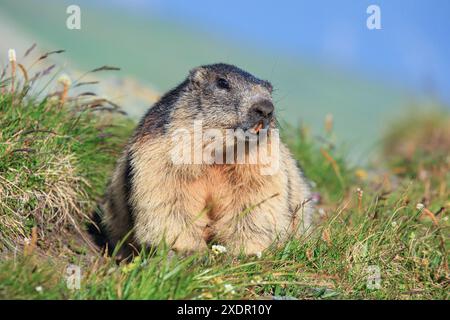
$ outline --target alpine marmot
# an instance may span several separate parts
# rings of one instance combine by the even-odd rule
[[[310,190],[308,183],[285,145],[280,142],[272,97],[272,85],[232,65],[220,64],[201,66],[191,70],[187,78],[175,88],[164,95],[143,117],[119,160],[107,191],[103,210],[102,223],[105,227],[110,247],[122,242],[124,248],[146,248],[157,246],[163,241],[176,251],[187,253],[205,249],[211,244],[222,244],[232,253],[258,254],[272,244],[281,243],[291,235],[305,233],[311,225],[313,211],[310,202]],[[275,157],[265,163],[254,161],[262,151]],[[191,138],[195,140],[183,150],[188,157],[174,156]],[[218,135],[231,131],[234,135],[219,143]],[[209,157],[202,156],[211,152],[204,152],[214,142],[215,148]],[[202,132],[216,132],[216,137],[205,136]],[[195,128],[201,126],[200,137]]]

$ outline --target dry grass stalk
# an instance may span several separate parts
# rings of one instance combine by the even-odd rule
[[[429,209],[425,208],[424,208],[422,213],[422,217],[425,216],[430,218],[435,226],[438,226],[439,224],[438,220],[433,212],[432,213]]]
[[[331,241],[330,232],[328,228],[324,228],[322,232],[322,240],[326,242],[328,246],[331,246]]]
[[[342,182],[343,180],[340,170],[339,166],[332,156],[323,148],[319,148],[321,153],[330,164],[339,180]]]
[[[37,227],[33,227],[31,231],[31,238],[29,241],[25,242],[24,249],[24,256],[30,256],[34,251],[37,246],[38,235],[37,231]]]
[[[361,188],[357,188],[356,193],[357,193],[358,201],[358,209],[361,213],[362,209],[362,205],[363,191]]]
[[[11,94],[14,94],[14,89],[16,69],[16,53],[14,49],[9,49],[8,53],[9,61],[11,65]]]
[[[325,129],[328,134],[331,134],[333,130],[333,115],[331,114],[327,114],[325,118]]]

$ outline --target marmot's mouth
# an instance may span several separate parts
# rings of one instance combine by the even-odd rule
[[[264,124],[262,120],[258,122],[253,128],[256,133],[258,133],[264,126]]]
[[[263,129],[267,129],[268,125],[267,121],[261,120],[254,125],[254,126],[249,129],[249,132],[256,135],[257,134]]]

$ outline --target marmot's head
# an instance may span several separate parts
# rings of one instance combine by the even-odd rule
[[[201,66],[191,70],[188,79],[188,91],[189,99],[196,107],[205,127],[216,128],[224,128],[249,130],[252,133],[256,133],[261,129],[275,126],[274,107],[271,96],[272,90],[272,85],[267,81],[259,79],[248,73],[232,65],[222,64],[217,64]]]

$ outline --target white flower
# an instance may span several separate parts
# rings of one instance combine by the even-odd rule
[[[261,283],[263,279],[259,276],[255,276],[255,278],[253,279],[251,279],[250,283],[255,284],[259,284]]]
[[[224,284],[225,291],[226,293],[230,293],[234,294],[236,293],[233,286],[230,284]]]
[[[16,60],[16,53],[15,49],[9,49],[8,52],[8,57],[10,62],[15,62]]]
[[[393,221],[391,224],[393,228],[394,226],[394,228],[397,227],[397,222]]]
[[[212,251],[215,255],[219,255],[227,252],[227,251],[226,247],[225,247],[221,245],[213,245],[212,247]]]
[[[418,203],[416,206],[416,209],[419,210],[423,210],[425,207],[426,206],[422,203]]]
[[[44,292],[43,291],[43,287],[42,286],[39,286],[35,287],[35,290],[40,293]]]
[[[71,79],[70,78],[67,74],[63,74],[58,78],[57,82],[63,85],[64,86],[65,86],[69,87],[72,83]]]
[[[255,255],[259,260],[262,256],[262,252],[256,252]]]

